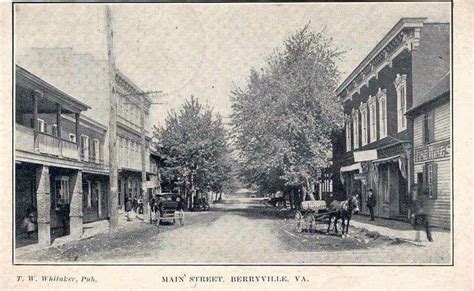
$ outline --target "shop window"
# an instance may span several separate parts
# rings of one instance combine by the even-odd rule
[[[71,203],[70,202],[70,197],[69,178],[67,177],[56,177],[54,181],[54,185],[52,199],[53,200],[51,205],[53,209],[57,209],[62,205]]]
[[[354,141],[354,149],[360,148],[359,147],[359,113],[357,109],[353,109],[352,113],[353,123]]]
[[[428,197],[431,199],[436,199],[437,197],[437,164],[433,162],[429,163],[424,164],[424,171],[423,175],[424,179],[423,186],[424,184],[424,194],[429,196]]]
[[[431,110],[424,115],[423,122],[423,140],[425,144],[434,142],[434,110]]]
[[[406,85],[406,75],[401,75],[397,74],[396,80],[394,82],[397,94],[397,116],[398,132],[405,130],[406,130],[407,126],[407,122],[405,114],[407,109]]]

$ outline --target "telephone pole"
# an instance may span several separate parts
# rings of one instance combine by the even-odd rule
[[[113,41],[112,16],[109,5],[105,7],[105,8],[107,43],[108,63],[110,109],[108,134],[109,132],[109,166],[110,170],[109,179],[110,186],[108,207],[109,209],[109,232],[116,232],[118,229],[118,168],[117,145],[117,103],[115,75],[116,74]]]

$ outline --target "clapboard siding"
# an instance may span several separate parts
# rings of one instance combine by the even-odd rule
[[[451,158],[438,160],[433,160],[437,165],[437,198],[427,201],[426,208],[430,215],[431,219],[431,223],[435,226],[446,228],[450,228],[451,208]],[[434,122],[435,135],[434,133],[435,142],[446,140],[449,140],[451,134],[450,119],[450,103],[446,103],[438,107],[434,108],[435,124]],[[423,141],[422,137],[423,131],[423,114],[422,114],[414,118],[413,129],[413,142],[415,148],[423,146]],[[424,163],[414,163],[414,182],[418,184],[417,177],[417,173],[423,172]]]

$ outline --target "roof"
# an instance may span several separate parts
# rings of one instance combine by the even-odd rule
[[[423,94],[421,98],[415,99],[412,107],[408,110],[406,114],[410,115],[422,107],[426,106],[442,97],[449,97],[450,87],[450,73],[449,71],[444,75],[443,75],[435,85],[424,94]]]
[[[43,80],[34,74],[30,72],[24,68],[16,64],[16,84],[21,83],[21,85],[33,90],[40,89],[44,94],[44,98],[59,103],[65,107],[73,112],[80,113],[81,111],[85,111],[92,108],[90,106],[80,101]]]
[[[369,64],[371,60],[379,54],[390,42],[399,32],[406,28],[413,27],[421,27],[427,18],[421,17],[423,18],[401,18],[394,26],[382,39],[369,53],[351,73],[341,84],[336,90],[336,94],[340,95],[343,91],[364,69]]]

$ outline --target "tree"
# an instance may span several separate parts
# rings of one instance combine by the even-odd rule
[[[247,183],[253,183],[263,192],[292,191],[298,189],[298,193],[303,193],[313,199],[315,198],[309,190],[311,177],[315,176],[317,170],[327,166],[326,156],[330,148],[330,133],[341,123],[342,114],[335,92],[339,76],[335,60],[342,58],[343,52],[334,45],[332,39],[325,36],[324,31],[313,33],[308,25],[291,36],[284,42],[283,49],[276,49],[268,59],[266,66],[259,71],[251,69],[247,88],[237,88],[231,94],[233,111],[232,118],[233,134],[240,157],[241,175]]]
[[[195,190],[205,194],[209,191],[220,192],[228,181],[232,165],[228,157],[229,153],[227,142],[227,134],[220,115],[213,115],[212,110],[201,105],[198,99],[192,96],[186,100],[179,111],[170,111],[165,121],[165,126],[155,129],[155,136],[159,143],[158,150],[163,160],[163,165],[160,170],[164,181],[169,181],[169,184],[179,186],[181,181],[186,195],[188,207],[192,207],[192,196],[190,191]]]

